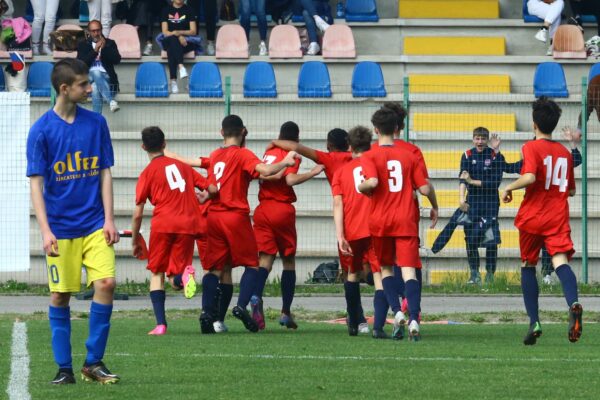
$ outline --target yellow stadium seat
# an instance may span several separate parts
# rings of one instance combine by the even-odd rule
[[[516,229],[507,230],[501,229],[500,233],[502,241],[500,248],[509,249],[519,249],[519,235]],[[461,229],[457,229],[450,240],[443,249],[465,249],[465,242],[464,231]],[[435,240],[441,231],[440,229],[427,229],[427,247],[431,248]]]
[[[417,74],[415,75],[409,75],[410,89],[410,93],[510,93],[510,75],[472,75],[450,74]]]
[[[399,18],[421,18],[466,19],[481,19],[485,18],[494,19],[500,17],[499,0],[399,0]]]
[[[421,37],[405,37],[404,42],[404,55],[477,55],[502,56],[506,54],[505,41],[505,37],[460,37],[438,36],[425,36]]]
[[[492,132],[516,132],[516,118],[515,114],[501,114],[479,113],[468,114],[466,113],[457,114],[443,113],[417,113],[413,114],[413,131],[438,132],[465,132],[472,133],[473,129],[480,126],[484,126]]]
[[[464,152],[458,151],[425,151],[423,154],[428,170],[457,170],[457,183],[458,179],[461,157]],[[501,151],[507,162],[515,162],[520,160],[520,153],[516,151],[509,151],[507,152]]]

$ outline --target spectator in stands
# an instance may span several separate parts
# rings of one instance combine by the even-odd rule
[[[217,25],[217,0],[203,0],[203,10],[206,29],[206,38],[207,42],[205,54],[209,56],[215,56],[216,23]],[[188,4],[195,10],[199,10],[198,0],[188,0]]]
[[[293,0],[293,7],[292,9],[294,14],[303,16],[306,26],[310,42],[306,55],[316,55],[321,51],[318,40],[317,27],[321,32],[325,32],[331,26],[319,16],[313,0]]]
[[[163,15],[161,19],[161,27],[164,37],[162,44],[167,53],[170,77],[171,81],[171,93],[175,94],[178,93],[177,76],[179,72],[179,78],[183,79],[188,77],[188,73],[183,64],[184,54],[191,51],[195,50],[195,46],[187,40],[186,36],[195,36],[197,32],[196,14],[193,12],[192,8],[185,4],[184,0],[173,0],[171,4],[163,11]]]
[[[52,51],[48,45],[50,32],[54,31],[56,23],[56,16],[59,4],[59,0],[32,0],[31,2],[34,14],[34,17],[32,25],[32,41],[33,53],[34,55],[47,54],[52,54]],[[42,40],[41,49],[40,48],[40,40]]]
[[[550,45],[555,32],[558,27],[561,23],[561,14],[564,7],[564,0],[529,0],[527,4],[529,14],[534,15],[544,20],[543,25],[540,30],[536,33],[535,38],[538,40]],[[549,50],[550,56],[552,52]]]
[[[102,32],[103,36],[108,38],[112,22],[112,6],[113,0],[87,0],[89,9],[89,20],[97,20],[101,21],[102,27]]]
[[[154,41],[153,28],[154,22],[158,19],[163,9],[167,4],[165,1],[159,0],[134,0],[131,7],[128,20],[128,23],[139,28],[142,27],[142,35],[146,40],[143,50],[143,55],[150,56],[153,52],[153,39]]]
[[[253,12],[257,19],[260,39],[259,50],[259,55],[264,56],[268,55],[268,49],[266,44],[267,30],[267,24],[265,8],[265,0],[239,0],[239,6],[240,24],[245,30],[247,38],[250,39],[250,30],[251,26],[250,21],[251,15]]]
[[[120,63],[121,59],[116,43],[112,40],[105,37],[102,32],[102,26],[99,20],[91,20],[88,25],[89,36],[87,40],[79,43],[77,51],[77,58],[86,63],[89,68],[89,79],[92,86],[92,102],[94,112],[102,113],[103,98],[109,105],[111,112],[117,112],[120,108],[116,100],[114,100],[114,94],[118,91],[119,81],[113,65]]]
[[[597,23],[597,35],[600,36],[600,2],[597,0],[569,0],[570,5],[573,13],[573,17],[571,17],[570,22],[573,22],[580,27],[583,33],[583,25],[581,17],[583,15],[594,15],[596,19]]]
[[[14,8],[12,1],[13,0],[5,0],[7,8],[5,12],[3,14],[0,10],[0,22],[4,20],[5,19],[11,19],[13,18]]]

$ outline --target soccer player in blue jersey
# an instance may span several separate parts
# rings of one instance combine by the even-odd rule
[[[120,378],[108,370],[102,361],[107,343],[115,284],[115,255],[113,244],[120,240],[114,223],[112,178],[110,168],[115,162],[107,122],[101,115],[79,107],[78,103],[86,102],[91,89],[88,79],[88,67],[78,59],[66,59],[55,64],[51,76],[52,84],[57,94],[56,105],[40,117],[31,128],[27,142],[27,175],[30,179],[32,202],[41,232],[46,256],[50,293],[49,314],[52,350],[59,369],[52,384],[74,384],[75,380],[72,367],[70,310],[69,305],[71,294],[80,290],[82,264],[86,269],[87,286],[93,285],[94,294],[89,317],[89,335],[86,341],[87,354],[81,373],[83,380],[99,382],[103,384],[118,382]]]

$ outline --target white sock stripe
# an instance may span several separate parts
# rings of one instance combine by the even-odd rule
[[[31,398],[28,388],[30,368],[29,367],[30,360],[27,348],[27,327],[25,323],[16,321],[13,326],[11,353],[11,371],[7,389],[6,391],[10,400],[30,400]]]

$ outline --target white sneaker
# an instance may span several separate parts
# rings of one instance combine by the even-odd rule
[[[406,318],[405,314],[401,311],[398,311],[395,316],[394,319],[394,324],[395,328],[396,326],[405,325],[406,323]]]
[[[546,52],[546,56],[553,56],[553,47],[554,46],[550,45],[547,50]]]
[[[548,30],[544,28],[542,28],[535,34],[534,38],[542,42],[546,43],[548,38]]]
[[[402,311],[398,311],[395,315],[394,319],[392,335],[392,339],[397,340],[402,340],[404,337],[404,333],[406,322],[406,318],[403,312]]]
[[[262,40],[259,46],[259,55],[262,56],[266,56],[268,55],[268,51],[266,43],[263,41]]]
[[[214,41],[208,41],[206,51],[206,55],[209,56],[214,56],[215,54],[215,46]]]
[[[542,280],[545,285],[552,285],[554,284],[554,280],[552,276],[553,275],[547,274],[549,275],[545,275]]]
[[[323,33],[331,26],[319,16],[315,14],[314,18],[317,28]]]
[[[52,55],[52,50],[48,44],[49,43],[43,43],[42,46],[42,54],[48,55]]]
[[[223,321],[216,321],[214,322],[213,323],[213,327],[216,333],[221,333],[228,332],[228,327],[225,325]]]
[[[114,113],[120,110],[120,107],[117,101],[115,100],[111,100],[109,104],[110,110],[110,111]]]
[[[361,334],[369,334],[370,332],[369,326],[368,323],[360,323],[358,326],[358,332]]]
[[[180,66],[178,70],[179,78],[179,79],[183,79],[188,77],[188,74],[186,68],[184,66]]]
[[[411,321],[408,328],[409,332],[409,340],[411,339],[417,342],[420,338],[420,328],[418,323],[416,320],[412,320],[414,321]]]
[[[146,44],[143,51],[143,55],[148,56],[152,55],[153,51],[153,47],[152,43],[146,43]]]
[[[320,47],[318,43],[316,42],[311,42],[306,53],[306,55],[317,55],[320,51]]]
[[[179,91],[178,87],[177,82],[176,80],[171,80],[171,93],[173,94],[177,94]]]

